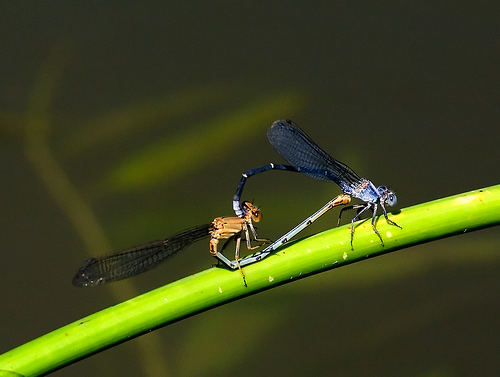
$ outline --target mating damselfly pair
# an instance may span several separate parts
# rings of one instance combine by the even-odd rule
[[[289,165],[271,163],[243,173],[233,199],[233,207],[236,217],[217,217],[210,223],[188,229],[164,239],[106,256],[88,259],[73,278],[73,285],[82,287],[93,286],[130,277],[152,269],[194,242],[210,236],[209,252],[228,268],[240,271],[246,287],[245,277],[242,267],[262,260],[328,211],[334,207],[349,204],[352,197],[360,200],[364,203],[343,207],[340,212],[338,223],[344,210],[353,209],[358,211],[351,221],[351,249],[353,249],[355,222],[367,211],[372,210],[371,224],[383,247],[383,240],[375,225],[377,211],[380,206],[387,223],[402,228],[387,217],[386,205],[393,206],[397,203],[396,195],[385,186],[375,186],[370,180],[360,177],[348,166],[332,157],[322,149],[294,123],[289,120],[277,120],[268,128],[267,135],[270,143],[279,154],[287,161]],[[318,180],[334,182],[342,189],[343,193],[330,200],[316,212],[308,217],[291,230],[274,242],[258,238],[253,222],[261,221],[262,212],[250,202],[240,200],[248,177],[270,170],[297,172]],[[227,241],[219,252],[218,245],[220,239],[236,240],[235,261],[232,261],[222,254]],[[244,235],[248,251],[269,244],[261,250],[241,259],[239,257],[240,245]],[[261,243],[252,247],[252,241]]]

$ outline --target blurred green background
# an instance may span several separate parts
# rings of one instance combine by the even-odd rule
[[[0,99],[1,189],[0,210],[1,353],[97,310],[211,266],[207,243],[200,242],[156,270],[128,281],[94,289],[76,289],[70,284],[73,274],[86,258],[168,236],[180,230],[211,221],[215,216],[232,215],[231,201],[242,171],[271,162],[283,162],[268,143],[265,131],[274,120],[285,117],[293,119],[326,150],[378,185],[387,184],[398,193],[398,208],[499,183],[499,18],[497,2],[323,2],[275,1],[263,3],[146,1],[140,2],[51,2],[19,1],[2,4],[0,15],[2,46]],[[322,274],[206,312],[101,353],[54,373],[58,376],[302,376],[497,376],[499,368],[500,304],[500,231],[495,228],[419,246]],[[253,178],[248,183],[243,199],[253,200],[265,214],[258,231],[262,237],[277,238],[340,191],[337,186],[278,171]],[[304,235],[334,226],[336,210],[313,225]]]

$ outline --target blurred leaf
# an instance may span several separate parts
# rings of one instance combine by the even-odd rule
[[[56,88],[62,73],[65,54],[57,45],[42,66],[30,92],[26,112],[17,120],[24,137],[21,141],[25,152],[34,169],[50,196],[68,220],[78,234],[88,250],[109,250],[109,245],[105,235],[92,209],[79,193],[78,189],[74,186],[53,152],[48,137],[53,125],[53,118],[52,107],[56,93]],[[158,335],[141,339],[137,344],[139,353],[144,370],[151,375],[154,375],[150,371],[153,366],[156,373],[166,376],[168,369],[159,350],[158,344],[160,343]],[[117,300],[136,295],[137,291],[131,282],[127,282],[119,288],[110,287]]]
[[[221,156],[218,151],[231,145],[245,140],[261,132],[263,128],[268,126],[277,116],[295,111],[301,104],[300,97],[294,92],[289,91],[275,94],[268,98],[262,99],[255,103],[246,106],[202,124],[192,130],[173,138],[168,138],[141,150],[135,154],[127,157],[121,164],[107,175],[105,183],[108,189],[114,191],[128,191],[151,187],[163,182],[188,173],[192,170],[201,166],[206,161],[213,161],[217,155]]]
[[[221,84],[193,88],[157,99],[146,101],[137,105],[118,108],[91,120],[80,127],[77,134],[65,141],[61,149],[64,154],[73,156],[84,153],[87,149],[101,146],[106,147],[110,143],[130,136],[139,131],[143,131],[145,127],[153,125],[159,120],[163,122],[169,121],[173,117],[191,113],[193,108],[199,109],[205,107],[209,107],[231,96],[230,86]]]

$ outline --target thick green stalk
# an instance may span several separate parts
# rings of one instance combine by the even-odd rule
[[[220,268],[211,268],[106,309],[70,324],[23,345],[0,356],[0,371],[13,372],[26,376],[35,376],[44,374],[116,344],[157,328],[231,301],[314,274],[350,263],[417,244],[500,224],[500,185],[498,185],[406,208],[395,214],[390,214],[390,218],[401,225],[403,230],[387,224],[383,218],[379,218],[377,226],[384,240],[384,248],[373,232],[369,221],[357,224],[354,240],[354,251],[350,246],[350,232],[348,226],[332,229],[284,247],[264,260],[244,268],[248,286],[244,286],[239,272]]]

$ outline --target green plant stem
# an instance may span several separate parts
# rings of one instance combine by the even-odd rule
[[[377,225],[386,246],[381,245],[379,240],[373,232],[369,221],[356,223],[354,242],[354,250],[351,250],[349,226],[332,229],[286,246],[264,260],[244,268],[248,286],[244,286],[239,272],[215,267],[190,276],[81,319],[23,345],[0,356],[0,370],[15,372],[25,376],[35,376],[47,373],[107,348],[160,327],[234,300],[324,271],[361,260],[425,242],[468,232],[500,224],[500,185],[441,199],[404,209],[396,214],[390,214],[390,218],[401,225],[403,229],[392,226],[379,217]]]

